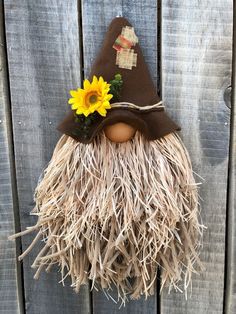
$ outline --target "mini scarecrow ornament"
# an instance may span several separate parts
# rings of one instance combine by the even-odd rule
[[[103,288],[109,295],[109,289],[114,283],[117,288],[118,295],[124,302],[128,296],[135,299],[153,294],[158,268],[161,267],[161,279],[162,287],[166,285],[181,290],[186,290],[191,280],[191,275],[195,270],[195,262],[199,265],[198,250],[200,242],[201,226],[198,221],[198,194],[188,153],[176,132],[180,129],[165,113],[163,104],[156,92],[133,29],[125,18],[115,18],[110,25],[100,52],[92,68],[90,78],[85,80],[82,87],[71,91],[69,102],[72,109],[70,113],[61,123],[58,128],[63,134],[56,146],[51,160],[35,192],[36,205],[33,214],[38,216],[38,224],[12,237],[17,237],[38,229],[36,237],[31,246],[20,256],[21,260],[39,239],[43,240],[44,246],[35,259],[33,266],[36,270],[36,279],[43,268],[47,270],[54,264],[59,264],[63,278],[69,276],[76,291],[90,279],[93,287]]]

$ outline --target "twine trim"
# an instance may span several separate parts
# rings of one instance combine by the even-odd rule
[[[126,107],[127,108],[136,109],[140,111],[147,111],[153,109],[160,108],[164,108],[163,101],[161,101],[153,105],[143,106],[141,107],[129,102],[116,102],[111,104],[111,108],[122,108]]]

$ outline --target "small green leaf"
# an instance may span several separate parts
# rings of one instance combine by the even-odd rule
[[[110,81],[111,86],[110,87],[110,92],[113,96],[113,100],[118,101],[120,97],[120,93],[123,83],[121,74],[117,73],[119,74],[116,74],[114,79]]]

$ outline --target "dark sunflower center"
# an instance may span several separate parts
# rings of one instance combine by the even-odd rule
[[[89,98],[89,102],[92,104],[96,103],[97,101],[97,95],[96,94],[92,94]]]

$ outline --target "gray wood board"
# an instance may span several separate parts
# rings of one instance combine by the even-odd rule
[[[227,220],[228,224],[227,233],[227,266],[226,273],[227,277],[226,279],[225,300],[225,314],[232,314],[236,313],[236,211],[236,197],[235,193],[236,189],[236,12],[234,6],[234,13],[233,48],[233,55],[232,78],[232,94],[231,117],[231,126],[230,149],[229,169],[228,200],[228,213]]]
[[[85,77],[88,77],[93,60],[98,52],[104,38],[104,34],[112,19],[119,15],[128,19],[134,27],[138,37],[146,61],[148,65],[155,83],[158,87],[158,80],[159,74],[157,70],[157,5],[156,1],[150,2],[152,1],[131,0],[119,1],[113,0],[109,0],[102,1],[100,0],[82,1],[83,48]],[[131,301],[123,308],[119,309],[119,305],[110,300],[108,301],[103,292],[93,292],[93,312],[98,314],[115,313],[157,313],[157,303],[158,295],[151,296],[146,300],[143,298],[137,301]]]
[[[69,95],[69,90],[80,82],[80,56],[77,1],[60,1],[46,0],[35,1],[25,0],[21,1],[5,0],[5,9],[6,33],[10,80],[15,155],[16,161],[16,169],[21,225],[22,230],[36,222],[29,214],[34,205],[33,200],[33,195],[39,176],[49,161],[56,143],[60,135],[56,130],[56,126],[63,117],[68,106],[67,102]],[[60,283],[59,269],[55,266],[50,274],[42,273],[38,282],[33,279],[34,272],[30,266],[40,247],[36,247],[30,255],[25,258],[23,263],[26,313],[34,314],[47,313],[90,313],[90,308],[88,287],[84,287],[78,296],[73,291],[68,281],[65,288]],[[32,240],[32,236],[25,236],[22,240],[24,250]]]
[[[195,171],[205,179],[200,189],[201,203],[202,208],[201,215],[203,222],[207,227],[203,237],[203,248],[200,256],[207,270],[199,275],[193,275],[192,289],[186,302],[184,294],[172,292],[168,294],[166,290],[162,293],[161,306],[161,313],[189,314],[202,313],[214,314],[223,312],[224,283],[225,238],[227,179],[229,136],[230,112],[224,101],[224,92],[227,86],[231,84],[232,6],[232,1],[209,0],[179,1],[162,1],[162,77],[163,99],[170,114],[182,127],[181,135],[190,153]]]
[[[20,273],[20,269],[16,264],[16,244],[12,242],[8,241],[8,235],[15,233],[14,218],[13,181],[14,168],[13,170],[12,139],[10,117],[10,104],[8,90],[8,80],[6,56],[6,51],[4,28],[4,20],[3,3],[0,1],[0,148],[1,146],[0,153],[0,294],[1,298],[0,307],[0,313],[3,314],[9,313],[16,314],[20,313],[22,301]]]

